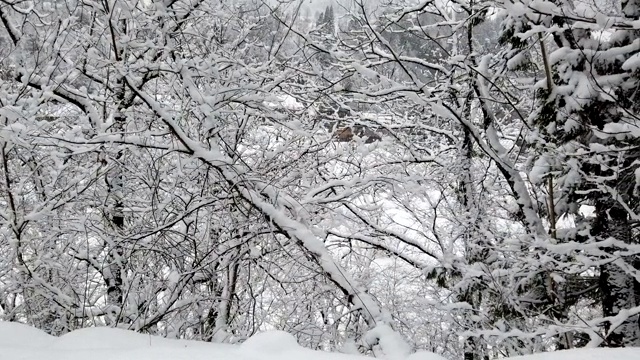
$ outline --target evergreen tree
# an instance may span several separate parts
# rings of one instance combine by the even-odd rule
[[[569,253],[558,254],[552,245],[547,248],[557,260],[576,260],[575,255],[587,256],[589,260],[581,264],[582,271],[598,271],[599,291],[603,320],[603,339],[606,346],[640,346],[640,328],[637,315],[628,315],[624,312],[640,305],[637,276],[640,263],[637,252],[631,247],[638,244],[638,236],[633,229],[633,221],[638,210],[637,175],[640,139],[638,131],[640,108],[637,87],[640,80],[637,63],[638,51],[631,44],[638,39],[638,30],[629,29],[623,25],[613,27],[610,38],[604,39],[569,17],[557,14],[535,20],[536,25],[549,26],[548,31],[555,42],[545,42],[542,34],[537,40],[542,52],[545,76],[538,91],[538,108],[529,119],[538,132],[534,140],[541,154],[535,165],[535,177],[547,190],[548,216],[552,238],[558,242],[577,246]],[[621,17],[629,22],[638,20],[638,5],[633,1],[623,2]],[[555,222],[561,216],[569,216],[576,221],[575,231],[557,232]],[[598,18],[598,24],[616,21],[604,13],[582,13],[586,21]],[[532,21],[530,16],[524,16],[518,20],[520,34],[528,29]],[[587,218],[581,214],[585,206],[594,207],[594,216]],[[590,250],[589,244],[596,244],[598,251]],[[566,300],[572,292],[569,288],[562,300]],[[564,30],[551,28],[552,24]]]

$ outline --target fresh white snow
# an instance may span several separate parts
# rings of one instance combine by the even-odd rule
[[[0,359],[41,360],[268,360],[363,360],[368,358],[363,356],[324,352],[301,348],[291,334],[280,331],[268,331],[253,336],[240,345],[216,344],[193,341],[168,339],[136,333],[131,331],[101,327],[77,330],[60,337],[54,337],[32,327],[18,323],[0,322]],[[640,348],[599,349],[583,349],[540,354],[511,358],[515,360],[640,360]],[[440,356],[424,350],[407,356],[405,360],[447,360]]]
[[[532,355],[513,357],[509,359],[513,360],[636,360],[640,359],[640,348],[619,348],[615,349],[609,348],[585,348],[581,349],[569,350],[562,351],[543,353]]]

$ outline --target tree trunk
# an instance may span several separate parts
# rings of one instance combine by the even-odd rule
[[[635,278],[616,263],[617,255],[611,254],[612,261],[601,266],[600,285],[602,296],[602,302],[603,316],[608,317],[617,316],[623,310],[635,307],[640,299],[636,299],[636,290],[639,286]],[[631,242],[632,234],[626,211],[619,205],[611,201],[603,201],[596,205],[596,211],[597,217],[595,227],[596,232],[602,234],[603,237],[608,235],[628,244]],[[640,346],[640,327],[637,314],[627,318],[614,328],[611,322],[605,323],[605,346],[614,347]],[[638,260],[624,256],[623,261],[632,266]],[[616,248],[609,248],[609,252],[615,252]]]

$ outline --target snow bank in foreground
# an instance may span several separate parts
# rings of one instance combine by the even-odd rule
[[[321,352],[302,348],[296,342],[294,337],[284,332],[274,331],[259,334],[249,339],[241,346],[166,339],[134,333],[126,330],[103,328],[94,328],[78,330],[58,338],[50,336],[34,328],[16,323],[0,322],[0,359],[45,360],[301,360],[366,360],[363,356]],[[640,348],[627,349],[585,349],[542,354],[511,358],[515,360],[640,360]],[[405,360],[444,360],[440,356],[426,352],[419,352],[410,356]]]
[[[249,339],[241,346],[168,339],[131,332],[126,330],[106,328],[90,328],[75,331],[57,338],[25,325],[14,323],[0,322],[0,359],[43,360],[204,360],[362,360],[367,358],[359,356],[318,352],[300,347],[293,336],[284,332],[274,331],[259,334]]]
[[[580,349],[560,351],[515,357],[510,358],[510,360],[640,360],[640,348],[620,348],[616,349],[602,348],[590,348],[588,349]]]

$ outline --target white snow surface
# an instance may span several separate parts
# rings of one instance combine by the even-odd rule
[[[0,359],[38,360],[226,360],[364,360],[369,358],[362,356],[316,351],[300,347],[293,336],[281,331],[271,331],[260,333],[250,338],[240,345],[216,344],[193,341],[167,339],[159,337],[140,334],[127,330],[107,328],[91,328],[74,331],[60,337],[54,337],[34,328],[18,323],[0,322]],[[640,348],[600,349],[582,349],[539,354],[511,358],[515,360],[640,360]],[[447,360],[441,356],[425,351],[420,351],[408,356],[405,360]]]
[[[609,348],[584,348],[582,349],[568,350],[544,353],[509,358],[512,360],[636,360],[640,359],[640,348],[619,348],[615,349]]]

